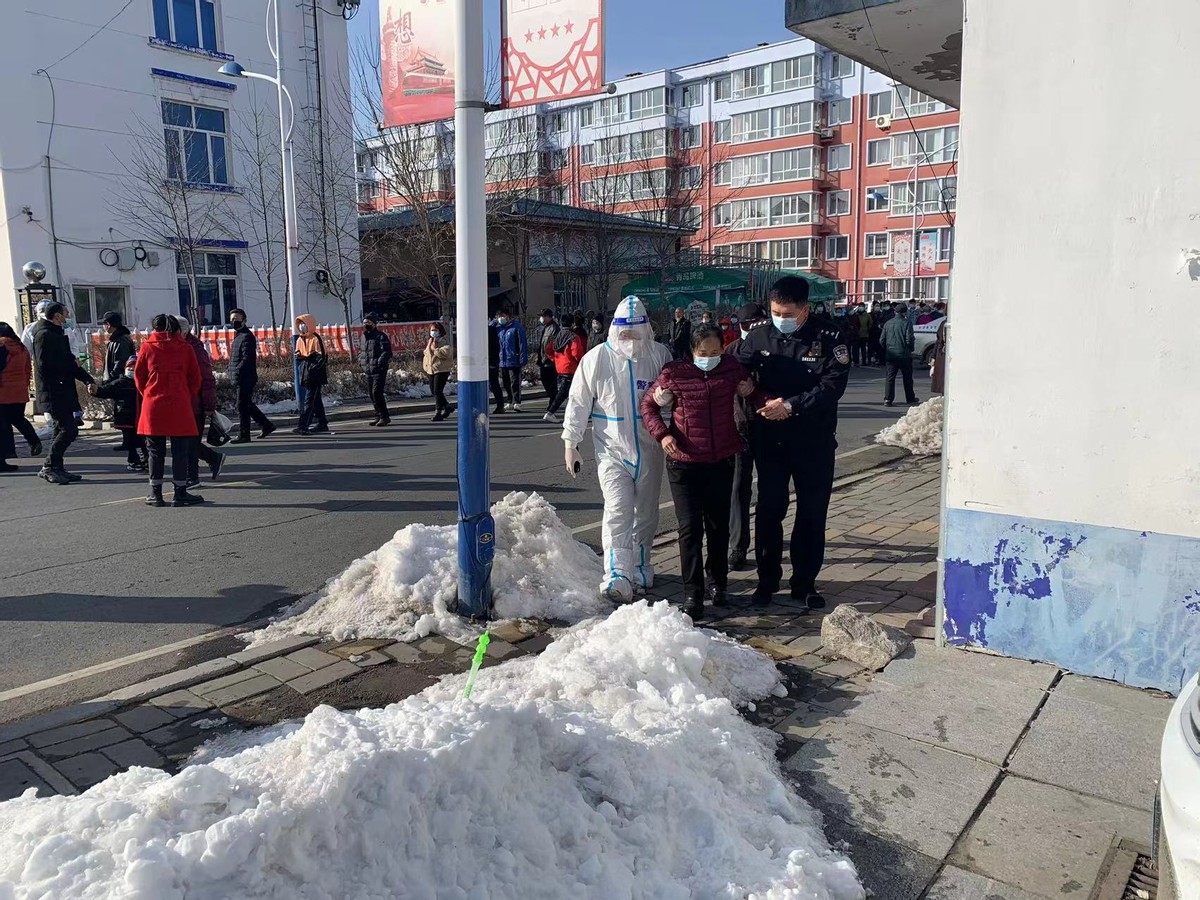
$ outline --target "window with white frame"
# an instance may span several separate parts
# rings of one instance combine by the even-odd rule
[[[374,151],[363,151],[356,154],[356,172],[363,173],[376,169],[377,165],[376,154]]]
[[[826,117],[825,124],[829,127],[851,123],[853,119],[853,104],[851,98],[845,98],[837,100],[826,101],[825,110]]]
[[[866,146],[868,166],[890,165],[892,156],[890,137],[880,139],[868,140]]]
[[[193,298],[188,276],[186,254],[176,252],[176,266],[180,315],[191,316],[193,307],[198,307],[200,319],[198,325],[220,324],[228,320],[229,313],[238,306],[238,254],[225,252],[205,252],[192,254],[192,263],[196,280],[197,297]]]
[[[732,117],[732,142],[736,144],[757,141],[771,137],[771,110],[758,110],[752,112],[739,114]]]
[[[624,95],[609,97],[593,102],[591,109],[591,115],[592,123],[599,125],[605,125],[623,121],[628,118],[629,104],[629,95]]]
[[[161,103],[168,177],[196,184],[229,185],[229,170],[227,156],[227,116],[224,110],[165,100]]]
[[[910,182],[891,183],[891,215],[912,215],[915,207],[917,212],[928,214],[954,211],[956,207],[956,177],[950,177],[921,180],[915,184]]]
[[[770,153],[770,181],[774,183],[809,179],[814,177],[814,161],[817,152],[815,148],[807,147],[774,152]]]
[[[754,198],[745,200],[739,200],[731,203],[732,230],[753,230],[769,224],[770,208],[770,202],[768,198]]]
[[[712,213],[713,223],[714,227],[727,227],[731,225],[733,221],[733,203],[723,203],[715,206]]]
[[[491,122],[485,126],[485,144],[486,148],[506,147],[516,142],[520,142],[522,146],[528,146],[537,134],[537,118],[534,114]]]
[[[905,85],[895,85],[896,101],[893,107],[899,112],[912,117],[948,111],[949,107],[944,103]]]
[[[864,282],[864,301],[869,302],[882,302],[887,298],[888,292],[888,281],[885,279],[869,279]]]
[[[827,153],[826,169],[831,172],[846,170],[850,169],[852,164],[851,155],[851,145],[847,144],[842,144],[829,147]]]
[[[954,160],[957,153],[959,134],[958,125],[893,135],[891,164],[894,169],[912,166],[918,163],[948,163]]]
[[[893,98],[894,96],[892,91],[886,91],[877,93],[870,94],[868,98],[868,116],[873,119],[883,115],[891,115],[893,110]]]
[[[768,65],[758,65],[737,70],[732,73],[732,88],[731,95],[733,100],[739,100],[759,96],[767,92],[769,85],[769,73],[770,69]]]
[[[668,105],[666,88],[654,88],[637,92],[629,95],[629,119],[635,120],[663,115]]]
[[[773,226],[782,225],[798,225],[811,224],[818,199],[816,194],[811,193],[775,196],[770,198],[769,224]]]
[[[878,232],[876,233],[867,233],[864,237],[864,258],[887,258],[889,249],[889,234],[886,232]]]
[[[587,104],[579,108],[580,122],[581,127],[589,127],[593,124],[594,118],[594,112],[592,104]]]
[[[814,264],[816,240],[809,238],[770,241],[769,258],[779,263],[781,268],[808,268]]]
[[[831,78],[843,78],[852,76],[854,73],[854,60],[836,53],[832,53],[829,58],[830,60],[830,72]]]
[[[595,144],[595,163],[603,165],[661,157],[666,154],[666,143],[667,133],[665,129],[654,129],[646,131],[619,135],[598,140]]]
[[[719,120],[714,123],[714,143],[729,143],[732,139],[732,123],[730,119]]]
[[[580,155],[581,163],[585,165],[590,165],[594,163],[595,153],[595,149],[594,144],[583,144],[580,148]]]
[[[703,82],[694,82],[682,86],[680,91],[682,108],[692,108],[700,106],[703,101]]]
[[[938,262],[950,262],[953,250],[954,230],[952,227],[938,228],[938,245],[939,251]]]
[[[837,190],[828,192],[826,196],[826,211],[828,216],[838,216],[850,214],[850,190]]]
[[[736,144],[756,141],[774,137],[782,137],[812,132],[814,103],[806,102],[771,109],[767,109],[738,114],[732,117],[732,142]]]
[[[364,181],[358,183],[358,199],[360,203],[368,203],[380,197],[380,186],[378,182],[372,181]]]
[[[714,225],[729,226],[734,230],[753,230],[764,227],[811,224],[818,200],[817,194],[802,193],[733,201],[719,205],[714,212]]]
[[[545,202],[553,203],[561,205],[570,205],[570,189],[569,185],[558,185],[545,189],[544,197]]]
[[[700,187],[702,182],[702,170],[700,166],[688,166],[683,168],[679,172],[679,189],[686,191],[694,190]]]
[[[153,0],[153,13],[156,38],[190,48],[218,52],[218,31],[216,9],[214,0]]]
[[[880,185],[878,186],[868,187],[865,192],[866,196],[866,211],[871,212],[886,211],[889,207],[889,185]]]
[[[568,120],[566,112],[560,111],[551,113],[549,118],[550,124],[550,131],[553,133],[563,133],[567,131],[567,124]]]
[[[893,298],[907,298],[910,294],[910,289],[911,285],[908,278],[894,278],[888,280],[888,295]]]
[[[567,149],[555,149],[550,152],[549,168],[558,169],[563,169],[567,168],[569,160]]]
[[[714,101],[727,101],[731,99],[732,93],[732,84],[730,76],[723,76],[713,81],[713,97]]]
[[[736,157],[729,161],[731,166],[731,184],[736,187],[743,187],[752,185],[768,183],[771,177],[770,160],[770,154],[759,154],[754,156]]]
[[[125,286],[104,286],[74,285],[72,289],[74,320],[81,325],[90,325],[98,323],[106,313],[115,312],[121,316],[123,321],[129,321]]]
[[[846,235],[831,235],[826,237],[825,242],[825,259],[831,261],[846,260],[850,258],[850,238]]]
[[[680,149],[689,149],[701,146],[702,140],[702,133],[700,124],[679,129],[679,143]]]
[[[691,206],[682,212],[681,223],[684,227],[694,228],[698,229],[702,227],[703,219],[703,210],[701,206]]]
[[[812,86],[815,82],[815,55],[810,54],[774,62],[771,66],[771,79],[770,89],[773,94]]]

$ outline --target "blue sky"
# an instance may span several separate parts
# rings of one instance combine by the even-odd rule
[[[704,60],[751,47],[761,42],[774,42],[797,37],[783,26],[784,0],[607,0],[607,40],[606,77],[611,80],[636,71],[647,72]],[[352,44],[362,40],[378,41],[378,0],[363,0],[360,12],[350,26]],[[484,0],[491,35],[490,46],[498,46],[499,0]]]

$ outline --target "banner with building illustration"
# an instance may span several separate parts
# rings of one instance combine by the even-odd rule
[[[603,0],[502,0],[502,52],[503,104],[509,107],[519,107],[552,100],[582,96],[599,92],[603,84]]]
[[[455,22],[453,0],[380,0],[382,100],[385,126],[416,124],[450,118],[454,113]]]
[[[939,256],[938,237],[937,232],[922,232],[919,237],[918,246],[918,264],[917,274],[921,276],[934,275]]]

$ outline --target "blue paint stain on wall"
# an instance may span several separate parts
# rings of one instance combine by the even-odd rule
[[[1177,692],[1188,676],[1200,669],[1200,538],[1023,518],[951,508],[947,512],[944,588],[945,606],[944,633],[950,645],[985,647],[1003,654],[1053,662],[1075,672]]]

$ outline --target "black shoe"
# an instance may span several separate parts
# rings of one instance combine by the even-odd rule
[[[126,452],[127,448],[122,445],[116,445],[109,448],[113,452]]]
[[[309,428],[308,434],[330,434],[332,433],[327,424],[313,428]]]
[[[72,473],[63,468],[58,471],[71,483],[78,482],[83,480],[83,476]]]
[[[769,605],[773,600],[774,596],[778,591],[778,585],[774,585],[764,584],[760,582],[752,597],[752,604],[762,606]]]
[[[391,425],[391,421],[390,418],[385,418],[378,421],[378,427],[386,427]],[[323,430],[327,433],[331,433],[328,428]]]
[[[165,503],[162,492],[162,486],[151,486],[151,493],[145,499],[145,504],[154,507],[164,507]]]
[[[883,405],[886,407],[893,407],[895,403],[888,401],[884,401]]]
[[[917,398],[913,398],[906,401],[907,405],[919,405],[921,401]]]
[[[708,602],[715,607],[723,607],[727,605],[727,593],[725,589],[711,586],[707,589],[707,594]]]
[[[172,503],[172,507],[182,507],[198,505],[204,503],[204,497],[189,493],[187,489],[175,487]]]
[[[291,429],[291,433],[298,435],[308,435],[312,433],[310,430],[297,427],[298,428]]]
[[[380,419],[376,419],[368,423],[368,427],[377,427],[380,423]]]
[[[64,473],[58,470],[47,468],[42,468],[37,475],[49,483],[57,485],[65,485],[71,483]]]
[[[686,603],[683,610],[694,620],[701,618],[704,613],[704,599],[703,595],[698,595],[690,598]]]
[[[43,453],[43,446],[40,441],[36,441],[29,445],[30,447],[31,456],[41,456]]]
[[[747,552],[740,550],[736,550],[729,556],[728,566],[730,571],[744,571],[747,567]]]
[[[450,417],[456,410],[456,405],[451,405],[446,408],[444,415],[444,419]]]
[[[808,609],[813,610],[826,609],[827,603],[823,596],[814,591],[809,593],[805,599]]]
[[[246,435],[242,435],[230,441],[231,444],[246,444],[251,443],[251,438]],[[259,436],[261,437],[265,436],[265,434]]]
[[[226,459],[225,454],[218,453],[215,461],[210,464],[210,475],[212,480],[216,481],[220,474]]]
[[[127,471],[132,472],[141,472],[146,468],[139,462],[129,462],[126,466]]]
[[[265,438],[278,429],[273,423],[269,423],[263,427],[258,437],[261,439]]]
[[[434,423],[442,421],[446,417],[442,410],[438,410],[430,421]]]
[[[501,414],[506,412],[505,408],[501,405],[497,405],[493,411],[493,414]]]

